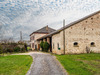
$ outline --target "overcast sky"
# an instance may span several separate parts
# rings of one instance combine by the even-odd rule
[[[23,33],[23,39],[25,40],[29,39],[29,34],[38,29],[47,25],[50,27],[55,28],[53,29],[58,29],[63,26],[62,23],[63,19],[67,20],[66,21],[66,26],[69,23],[79,19],[83,17],[99,10],[100,10],[100,0],[0,0],[0,33],[2,36],[1,38],[5,38],[12,37],[16,40],[19,40],[19,32],[22,31]]]

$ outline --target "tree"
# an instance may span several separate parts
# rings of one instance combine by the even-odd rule
[[[48,52],[50,46],[48,42],[44,42],[43,45],[43,47],[44,51]]]
[[[44,44],[43,40],[40,44],[40,46],[42,49],[43,52],[43,42]]]
[[[0,54],[4,53],[3,52],[3,49],[1,45],[0,46]]]

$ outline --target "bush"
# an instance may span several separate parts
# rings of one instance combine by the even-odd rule
[[[14,52],[19,52],[20,51],[20,47],[15,47],[14,50]]]
[[[6,51],[11,53],[12,51],[13,53],[12,49],[8,48],[7,47]]]
[[[20,49],[21,52],[25,52],[25,50],[26,52],[25,47],[24,47]]]
[[[1,45],[0,46],[0,54],[4,53],[3,52],[3,49]]]
[[[44,42],[43,45],[43,47],[44,51],[48,52],[49,48],[49,46],[50,46],[48,42]]]
[[[28,51],[27,48],[27,44],[25,42],[24,47],[26,51]]]
[[[40,43],[40,47],[42,48],[42,52],[44,50],[43,47],[44,42],[43,41]]]
[[[28,52],[31,48],[29,47],[27,47]]]

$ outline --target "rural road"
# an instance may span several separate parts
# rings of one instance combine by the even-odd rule
[[[56,59],[55,56],[54,56],[50,54],[37,52],[35,53],[31,53],[31,55],[33,58],[33,62],[30,69],[26,75],[67,75],[66,71],[65,70],[61,65]]]

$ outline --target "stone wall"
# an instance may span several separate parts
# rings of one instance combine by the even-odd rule
[[[90,52],[100,53],[100,13],[99,13],[95,15],[90,17],[91,18],[88,18],[78,23],[73,25],[74,26],[70,26],[70,27],[65,29],[65,50],[66,54],[75,54],[84,53],[88,52],[86,51],[88,47],[88,50],[92,51]],[[61,32],[52,36],[52,45],[53,47],[53,43],[55,44],[54,46],[54,50],[52,47],[53,52],[53,53],[62,54],[63,54],[64,50],[63,52],[63,31],[61,31]],[[57,43],[59,43],[61,50],[58,50],[57,47]],[[76,44],[77,42],[77,46]]]
[[[62,39],[63,41],[62,36],[62,32],[61,32],[57,34],[52,36],[52,52],[58,54],[63,54],[63,44]],[[60,51],[58,48],[58,43],[59,45]]]
[[[36,33],[32,35],[31,36],[31,37],[34,36],[34,40],[31,41],[31,47],[33,51],[35,48],[35,44],[37,47],[38,49],[38,45],[40,42],[35,40],[37,40],[37,39],[47,34],[41,34],[43,33],[38,34],[40,33]],[[32,43],[34,43],[34,48],[32,48]]]

